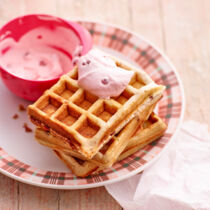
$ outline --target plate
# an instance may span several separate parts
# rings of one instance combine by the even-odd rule
[[[89,176],[85,178],[76,178],[62,162],[58,160],[54,154],[49,148],[39,145],[34,139],[33,132],[26,132],[23,125],[26,123],[34,130],[34,126],[29,122],[26,111],[19,111],[19,105],[22,104],[26,107],[29,103],[15,96],[6,89],[2,82],[0,82],[0,152],[0,172],[12,178],[22,182],[42,187],[58,189],[76,189],[89,188],[101,186],[108,184],[114,183],[132,176],[142,171],[149,166],[162,155],[174,137],[177,132],[183,117],[184,107],[184,97],[182,85],[178,75],[174,67],[165,56],[150,43],[143,38],[127,30],[111,25],[87,21],[78,21],[89,30],[93,37],[94,45],[114,55],[122,58],[135,65],[140,66],[158,83],[166,86],[166,90],[157,108],[156,113],[167,123],[168,127],[163,137],[153,143],[148,145],[139,151],[127,158],[115,164],[110,168],[103,171],[97,175]],[[16,113],[18,118],[13,118]]]

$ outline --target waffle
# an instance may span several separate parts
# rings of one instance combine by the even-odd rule
[[[123,62],[113,58],[117,65],[129,71],[134,71],[134,75],[129,84],[121,94],[120,96],[109,99],[101,99],[93,95],[78,86],[78,70],[77,66],[66,75],[63,75],[57,83],[43,94],[34,104],[28,107],[28,113],[31,120],[35,125],[62,139],[60,143],[66,150],[75,151],[88,159],[90,159],[102,148],[105,143],[109,141],[114,134],[119,131],[138,114],[137,108],[141,109],[148,105],[143,102],[149,99],[151,103],[155,101],[154,94],[157,94],[160,99],[165,88],[164,86],[155,84],[149,76],[143,71],[135,68]]]
[[[127,146],[126,147],[123,151],[118,158],[118,161],[122,160],[127,157],[141,149],[145,146],[149,144],[155,140],[161,137],[164,133],[167,127],[165,123],[162,121],[163,120],[153,113],[152,113],[147,121],[144,122],[141,128],[139,127],[136,132],[133,136],[128,142]]]
[[[129,140],[127,145],[123,152],[119,156],[117,161],[119,161],[131,155],[145,146],[150,143],[156,140],[163,135],[164,131],[165,131],[166,127],[165,123],[156,115],[152,114],[147,121],[143,123],[143,126],[138,129],[133,137]],[[59,158],[66,164],[68,168],[70,168],[75,175],[81,177],[85,177],[91,174],[97,173],[99,171],[105,169],[105,167],[101,166],[100,166],[88,160],[85,161],[69,155],[64,152],[54,150],[54,151]]]
[[[139,114],[140,117],[141,115],[141,119],[138,117],[133,118],[129,123],[106,144],[102,147],[90,161],[97,164],[102,166],[106,166],[110,167],[116,160],[117,158],[127,145],[127,139],[128,139],[132,136],[135,131],[144,121],[148,119],[148,118],[152,112],[156,104],[152,104],[152,105],[142,110]],[[43,145],[51,148],[55,150],[58,150],[63,151],[72,156],[76,157],[80,159],[86,160],[86,158],[79,153],[78,153],[73,150],[70,152],[65,150],[65,148],[60,147],[59,143],[61,139],[52,135],[49,135],[41,129],[37,128],[35,132],[35,137],[38,142]]]
[[[99,171],[103,169],[102,168],[96,164],[93,163],[89,161],[85,161],[69,155],[63,152],[54,150],[55,153],[60,160],[64,162],[69,169],[77,176],[80,177],[86,177],[91,174],[94,174]]]

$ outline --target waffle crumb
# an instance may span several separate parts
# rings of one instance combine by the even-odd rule
[[[32,132],[32,129],[26,124],[28,123],[24,123],[23,128],[25,128],[25,132]]]
[[[19,111],[25,111],[27,109],[23,106],[25,105],[19,104]]]
[[[18,114],[14,114],[13,117],[13,119],[17,119],[19,117]]]

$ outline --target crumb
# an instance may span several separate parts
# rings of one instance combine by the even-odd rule
[[[32,132],[32,129],[29,127],[28,127],[27,123],[24,123],[23,128],[25,128],[25,132]]]
[[[13,119],[17,119],[19,117],[18,114],[14,114],[13,117]]]
[[[19,104],[19,111],[25,111],[27,109],[23,106],[25,105]]]
[[[112,136],[114,136],[115,135],[115,131],[110,134]]]

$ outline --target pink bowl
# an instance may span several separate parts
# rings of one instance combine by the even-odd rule
[[[71,37],[74,42],[74,49],[70,49],[68,53],[71,56],[77,45],[83,45],[83,50],[81,54],[85,54],[91,49],[92,45],[92,41],[91,36],[87,30],[80,25],[74,22],[67,21],[63,19],[49,15],[35,14],[31,14],[33,15],[28,15],[19,17],[12,20],[5,24],[0,30],[0,42],[6,38],[11,37],[17,41],[26,33],[31,30],[41,26],[50,29],[52,28],[52,34],[54,28],[59,26],[60,27],[64,27],[70,30]],[[24,79],[13,74],[4,69],[0,66],[1,77],[4,83],[11,92],[18,96],[27,100],[34,101],[40,97],[46,89],[50,88],[54,84],[56,83],[59,78],[55,78],[50,80],[45,80],[41,81],[31,80]],[[62,39],[62,37],[58,37],[58,39]],[[69,70],[73,67],[71,66]]]

